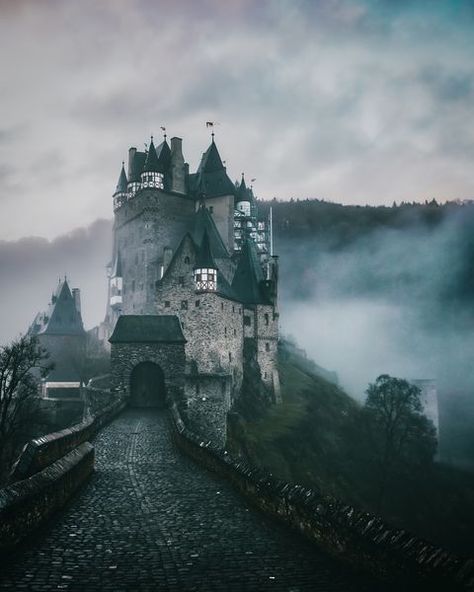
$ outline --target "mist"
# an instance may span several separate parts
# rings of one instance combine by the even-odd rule
[[[401,229],[379,228],[337,248],[321,236],[301,239],[281,237],[276,248],[281,254],[281,275],[282,279],[281,314],[283,332],[294,337],[296,341],[318,364],[337,373],[340,385],[357,400],[364,401],[366,386],[382,373],[409,379],[437,379],[440,413],[440,448],[446,459],[474,461],[474,442],[470,436],[474,413],[474,298],[472,280],[474,219],[471,208],[459,208],[431,229],[420,222]]]
[[[40,237],[26,237],[17,241],[0,241],[0,283],[2,290],[2,305],[0,309],[0,343],[4,344],[27,330],[38,312],[46,309],[60,277],[67,276],[70,286],[81,288],[82,314],[86,328],[90,328],[102,321],[105,314],[107,288],[105,267],[111,255],[111,236],[112,222],[108,220],[98,220],[84,228],[78,228],[51,241]]]
[[[354,239],[335,243],[332,236],[338,232],[328,227],[323,234],[290,236],[278,226],[278,207],[276,213],[275,249],[280,256],[280,301],[282,332],[293,337],[319,365],[336,372],[341,386],[354,398],[363,402],[367,385],[383,373],[409,378],[434,378],[438,384],[441,430],[441,448],[445,459],[467,462],[474,460],[474,440],[471,435],[474,418],[474,280],[472,276],[474,252],[474,214],[471,208],[459,207],[432,228],[418,221],[398,229],[377,226]],[[27,329],[37,312],[46,308],[59,277],[67,274],[72,286],[81,288],[84,322],[87,330],[101,322],[105,313],[107,285],[105,267],[111,255],[111,220],[98,220],[91,225],[60,236],[51,241],[36,237],[0,242],[0,277],[3,305],[0,309],[0,342],[5,343]]]

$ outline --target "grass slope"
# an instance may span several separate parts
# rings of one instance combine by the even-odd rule
[[[262,467],[281,479],[311,487],[317,486],[324,492],[370,512],[376,512],[377,481],[364,434],[361,406],[336,385],[312,371],[310,362],[296,353],[281,347],[279,363],[283,402],[279,405],[268,407],[257,418],[253,412],[246,418],[241,415],[230,424],[229,449],[246,457],[252,464]],[[410,471],[392,482],[382,516],[394,526],[407,529],[459,553],[470,554],[474,553],[474,476],[450,467],[436,464],[421,471]]]

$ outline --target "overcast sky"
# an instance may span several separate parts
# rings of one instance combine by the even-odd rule
[[[216,140],[233,179],[245,171],[249,179],[256,176],[255,189],[261,198],[320,197],[347,203],[380,203],[436,197],[446,199],[474,197],[474,127],[472,120],[474,105],[474,5],[472,1],[338,0],[231,0],[154,1],[150,0],[0,0],[1,78],[0,107],[0,237],[9,240],[31,235],[51,238],[111,214],[111,195],[129,145],[143,146],[152,132],[159,137],[161,125],[184,139],[185,156],[194,170],[210,139],[204,121],[217,121]]]

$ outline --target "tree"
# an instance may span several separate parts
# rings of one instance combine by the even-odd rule
[[[36,337],[28,336],[23,336],[9,345],[0,347],[0,474],[9,469],[11,458],[14,453],[15,439],[27,420],[29,410],[38,391],[38,377],[44,377],[53,367],[48,362],[49,355],[45,349],[40,346]]]
[[[422,414],[421,390],[416,386],[403,379],[395,378],[388,375],[380,375],[373,384],[369,384],[364,410],[371,444],[372,452],[378,470],[379,484],[376,503],[379,511],[382,507],[389,482],[394,473],[402,471],[407,468],[418,467],[432,463],[437,444],[435,426]]]

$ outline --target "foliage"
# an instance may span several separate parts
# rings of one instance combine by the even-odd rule
[[[377,512],[380,477],[374,461],[373,444],[368,432],[366,409],[350,397],[333,382],[328,381],[318,372],[311,369],[307,359],[296,351],[282,346],[279,353],[279,366],[282,391],[282,404],[267,407],[259,416],[246,415],[231,425],[228,441],[229,450],[247,458],[250,463],[262,467],[282,479],[315,488],[369,512]],[[398,464],[386,492],[381,514],[393,526],[409,530],[457,552],[474,553],[472,534],[474,527],[474,476],[431,461],[434,450],[432,438],[417,438],[416,433],[417,428],[425,435],[428,427],[422,415],[414,415],[410,442],[405,442],[403,461]]]
[[[403,379],[396,378],[385,375],[380,375],[374,384],[370,384],[367,390],[367,398],[364,409],[365,415],[365,422],[370,443],[371,456],[376,468],[379,479],[379,489],[377,499],[377,511],[381,510],[389,480],[397,473],[407,468],[432,462],[436,449],[436,432],[432,423],[422,414],[421,391],[418,387]]]
[[[52,365],[48,363],[48,355],[45,349],[40,346],[37,339],[31,336],[22,336],[17,340],[0,348],[0,472],[6,471],[12,456],[15,437],[29,418],[32,412],[32,406],[33,400],[38,390],[38,376],[43,377],[51,370]]]

